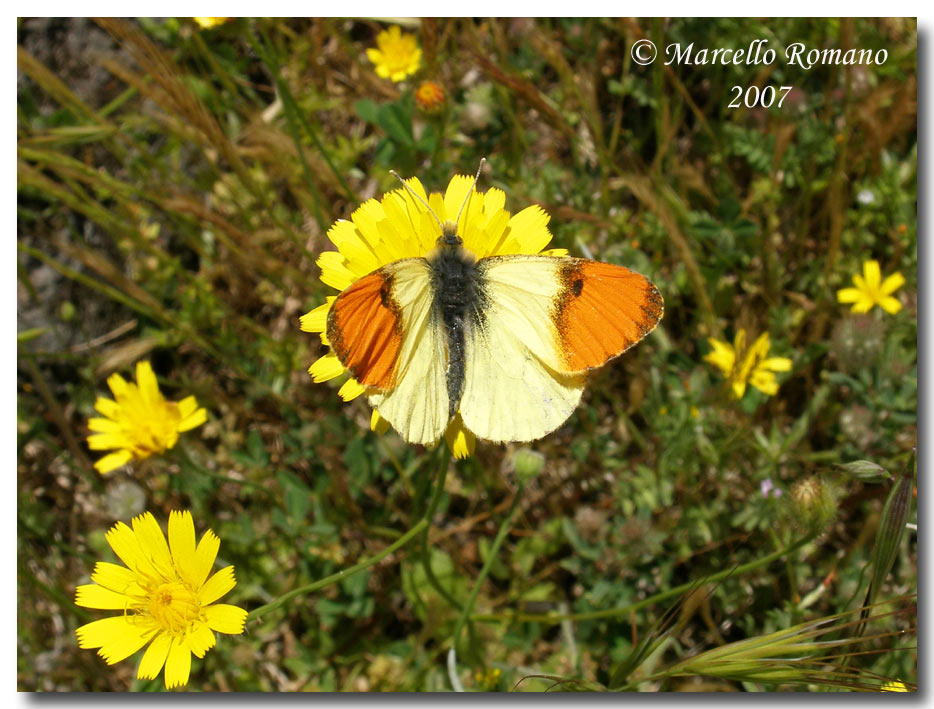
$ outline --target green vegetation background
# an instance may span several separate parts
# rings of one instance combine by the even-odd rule
[[[377,552],[416,523],[433,468],[432,452],[369,431],[365,402],[342,403],[335,382],[315,386],[304,370],[323,352],[316,337],[298,331],[298,318],[332,293],[317,280],[316,256],[331,247],[325,231],[364,200],[396,187],[390,168],[441,191],[453,173],[472,173],[483,155],[490,161],[479,188],[502,187],[512,213],[535,201],[550,213],[555,247],[634,268],[657,282],[667,305],[662,325],[643,344],[594,375],[581,407],[560,430],[531,446],[546,457],[543,472],[526,488],[459,647],[457,675],[467,689],[511,689],[526,674],[552,675],[605,684],[654,629],[668,629],[634,677],[708,648],[860,607],[888,481],[862,479],[836,466],[864,458],[900,474],[916,441],[916,28],[914,20],[436,20],[410,23],[424,53],[421,71],[401,86],[377,77],[365,55],[384,23],[341,19],[236,20],[202,32],[189,20],[113,21],[22,19],[18,21],[18,684],[24,690],[162,689],[135,679],[135,658],[111,667],[75,643],[74,627],[107,613],[75,608],[72,595],[99,559],[111,558],[102,533],[146,508],[164,524],[170,509],[191,508],[199,533],[211,526],[221,538],[221,562],[235,564],[238,586],[227,598],[249,610]],[[189,690],[445,690],[451,688],[445,655],[458,612],[430,583],[415,545],[403,549],[363,574],[287,604],[194,662]],[[84,441],[95,401],[112,371],[129,376],[138,358],[150,359],[169,398],[195,394],[211,417],[167,455],[100,477]],[[431,569],[454,601],[465,601],[515,493],[514,446],[478,445],[476,457],[452,466],[429,536]],[[628,47],[642,37],[702,47],[742,47],[760,37],[781,54],[786,43],[888,50],[885,65],[816,67],[636,65]],[[917,681],[912,592],[916,589],[916,534],[905,533],[880,597],[903,599],[851,662],[870,675]],[[772,354],[794,360],[774,398],[750,388],[740,402],[730,399],[721,374],[703,361],[709,336],[731,341],[738,328],[771,335]],[[906,277],[900,313],[853,317],[835,296],[870,257]],[[614,610],[707,575],[761,559],[800,538],[810,523],[820,534],[782,559],[703,587],[666,616],[680,596],[605,618],[556,621],[542,615]],[[642,689],[718,691],[816,688],[825,684],[747,681],[699,674],[639,684]],[[782,108],[728,108],[733,86],[793,85]],[[415,107],[411,91],[425,78],[444,87],[446,106],[431,116]],[[833,492],[816,519],[800,501],[803,483]],[[529,679],[518,688],[542,691],[551,681]]]

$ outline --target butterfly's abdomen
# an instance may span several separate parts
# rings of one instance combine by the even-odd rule
[[[435,295],[434,314],[441,319],[446,333],[448,348],[448,359],[446,373],[446,381],[449,403],[449,418],[457,413],[464,387],[465,375],[465,337],[467,328],[472,326],[471,320],[479,317],[482,310],[479,306],[482,291],[475,259],[465,249],[442,246],[429,259]]]

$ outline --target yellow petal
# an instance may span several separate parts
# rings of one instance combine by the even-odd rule
[[[713,348],[711,352],[704,356],[704,360],[720,369],[727,377],[732,370],[735,362],[735,353],[732,347],[727,343],[714,338],[708,338],[708,342]]]
[[[177,425],[177,430],[180,432],[191,430],[205,423],[207,419],[207,412],[205,408],[200,408],[189,415],[182,418]]]
[[[382,64],[383,60],[383,53],[376,48],[368,48],[366,51],[366,55],[371,62],[376,65]]]
[[[76,629],[79,647],[85,649],[101,648],[98,653],[109,664],[113,664],[131,655],[142,647],[154,634],[154,627],[150,624],[144,623],[142,616],[130,616],[121,615],[97,620]]]
[[[117,522],[105,535],[106,540],[116,554],[131,571],[154,575],[155,571],[145,555],[141,550],[135,532],[123,522]]]
[[[896,298],[889,296],[883,298],[879,301],[879,305],[887,312],[891,314],[895,314],[902,308],[902,304]]]
[[[342,255],[336,251],[328,251],[322,253],[317,260],[316,264],[321,271],[320,281],[328,285],[342,291],[352,284],[357,278],[353,272],[348,268]]]
[[[749,351],[748,357],[755,359],[759,359],[763,358],[767,355],[770,348],[770,340],[768,332],[764,332],[754,342]]]
[[[121,408],[115,401],[101,397],[98,397],[95,402],[95,409],[106,417],[113,419],[119,418],[121,412]]]
[[[860,293],[859,299],[856,301],[851,309],[851,312],[856,313],[866,313],[870,311],[875,304],[874,300],[864,293]]]
[[[126,381],[118,374],[114,373],[107,379],[107,383],[115,397],[123,396],[127,389],[128,385]]]
[[[203,609],[203,617],[210,628],[218,632],[229,634],[242,634],[247,616],[247,612],[239,607],[228,604],[214,604]]]
[[[373,409],[371,416],[370,428],[379,435],[383,435],[389,430],[390,426],[389,422],[382,418],[377,410]]]
[[[355,379],[350,378],[342,385],[337,394],[347,403],[365,393],[366,389],[367,388],[360,384]]]
[[[95,584],[87,584],[76,587],[75,604],[82,607],[98,609],[115,610],[126,610],[130,605],[130,600],[124,595]]]
[[[210,529],[205,532],[200,541],[196,550],[191,573],[193,577],[192,585],[196,588],[200,588],[212,569],[218,553],[220,544],[220,539]]]
[[[140,679],[153,679],[158,675],[165,663],[172,640],[172,636],[164,633],[161,633],[156,636],[143,655],[138,669],[137,676]]]
[[[848,287],[849,288],[844,288],[837,291],[837,298],[839,303],[853,303],[859,300],[863,296],[862,291],[856,288]]]
[[[732,390],[735,398],[740,400],[743,396],[745,391],[746,386],[746,382],[737,380],[732,383]]]
[[[551,217],[538,205],[531,205],[511,217],[509,221],[506,247],[507,251],[503,251],[499,253],[527,253],[534,254],[540,252],[551,241],[552,236],[547,227]]]
[[[510,217],[509,213],[501,210],[488,221],[482,231],[477,233],[485,238],[482,243],[465,243],[465,247],[472,251],[478,259],[502,253],[505,244],[509,241],[507,229]]]
[[[164,400],[158,387],[157,381],[151,365],[148,361],[139,361],[136,367],[136,380],[137,386],[144,401],[151,405]]]
[[[198,593],[199,602],[204,606],[209,605],[223,596],[236,586],[234,568],[232,565],[223,568],[214,574],[201,588]]]
[[[494,187],[492,187],[483,194],[483,212],[488,215],[493,215],[504,209],[506,195],[504,191]]]
[[[314,382],[319,383],[333,379],[345,373],[346,370],[334,353],[330,352],[317,360],[309,367],[308,372],[311,376]]]
[[[88,420],[88,428],[92,431],[102,433],[108,433],[113,434],[123,432],[123,427],[119,422],[106,418],[95,417]]]
[[[328,237],[338,249],[343,258],[348,269],[358,278],[362,277],[380,266],[380,261],[372,247],[362,236],[353,222],[345,220],[337,220],[328,231]]]
[[[474,182],[474,177],[465,175],[455,175],[450,181],[444,195],[444,199],[446,219],[452,221],[456,219],[468,196]],[[457,223],[459,234],[464,231],[460,228],[463,221]]]
[[[172,639],[165,663],[165,687],[169,689],[187,684],[190,675],[191,659],[191,653],[182,636],[177,636]]]
[[[91,579],[97,584],[118,593],[124,594],[128,594],[138,586],[137,581],[137,576],[130,569],[108,562],[97,562],[91,575]]]
[[[775,372],[781,372],[790,371],[792,367],[792,360],[784,357],[774,357],[763,360],[758,366],[758,368],[768,370]]]
[[[464,427],[460,414],[458,414],[448,427],[445,433],[445,438],[452,453],[455,459],[464,459],[473,455],[476,444],[476,439],[474,435]]]
[[[87,440],[88,446],[91,450],[109,450],[127,447],[129,443],[127,436],[121,433],[103,433],[99,434],[90,435]]]
[[[873,291],[877,291],[881,283],[881,271],[878,261],[874,260],[868,260],[863,263],[863,271],[866,287]]]
[[[198,406],[196,398],[192,395],[187,397],[176,403],[177,411],[181,419],[184,419],[189,416],[197,410]]]
[[[192,515],[189,511],[180,511],[174,510],[170,513],[168,525],[169,545],[175,565],[181,577],[193,587],[197,588],[195,581],[197,577],[196,558],[196,538]]]
[[[764,393],[770,395],[776,394],[778,390],[778,383],[773,373],[765,370],[757,370],[750,378],[750,384]]]
[[[94,467],[102,474],[107,474],[118,468],[130,462],[133,458],[133,454],[128,450],[122,450],[108,455],[95,462]]]
[[[186,637],[187,645],[192,654],[199,658],[203,658],[204,654],[216,644],[216,637],[209,627],[206,623],[195,623],[191,631]]]
[[[895,272],[883,281],[880,287],[880,291],[882,295],[891,295],[896,290],[900,288],[905,282],[904,276],[899,272]]]
[[[132,525],[141,549],[154,566],[167,578],[171,578],[173,571],[172,559],[166,539],[155,517],[149,512],[145,512],[132,520]]]
[[[337,296],[329,296],[325,303],[311,310],[300,318],[300,330],[307,332],[325,332],[327,324],[327,316],[334,301]]]

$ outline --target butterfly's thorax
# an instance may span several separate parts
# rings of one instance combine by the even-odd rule
[[[475,256],[463,248],[461,240],[452,229],[445,228],[444,233],[438,240],[438,247],[426,257],[430,266],[434,294],[433,315],[441,320],[445,330],[448,348],[446,378],[450,417],[455,416],[463,392],[465,377],[465,336],[468,329],[478,325],[483,309],[479,307],[482,296],[482,286]]]

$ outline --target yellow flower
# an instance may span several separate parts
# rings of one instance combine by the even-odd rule
[[[485,670],[476,672],[474,676],[475,681],[481,691],[493,691],[498,687],[502,671],[498,668],[488,668]]]
[[[98,654],[110,665],[129,657],[151,641],[138,667],[138,679],[154,679],[165,665],[165,687],[171,688],[187,684],[193,654],[200,658],[216,644],[215,631],[228,634],[242,634],[247,613],[237,606],[214,603],[235,586],[234,567],[229,565],[208,577],[217,556],[220,540],[211,530],[206,531],[196,547],[194,525],[190,511],[172,511],[168,525],[168,543],[153,515],[147,512],[132,519],[132,529],[120,521],[107,532],[106,540],[125,566],[98,561],[90,578],[95,583],[77,586],[75,604],[83,607],[122,611],[119,615],[98,620],[77,628],[76,633],[80,648],[98,648]]]
[[[890,314],[896,314],[903,305],[891,295],[906,282],[901,272],[896,272],[882,280],[880,267],[877,260],[868,260],[863,263],[863,275],[857,274],[853,276],[854,287],[841,289],[837,291],[838,303],[853,303],[852,312],[857,313],[866,313],[877,304]]]
[[[910,692],[910,691],[903,681],[899,680],[885,682],[881,687],[879,691],[886,692]]]
[[[434,113],[444,106],[445,98],[445,94],[443,88],[437,83],[433,81],[423,81],[416,90],[415,95],[415,101],[417,106],[423,111],[427,113]]]
[[[741,329],[735,335],[734,345],[712,338],[707,338],[713,350],[703,359],[719,368],[727,378],[735,398],[740,399],[744,394],[748,383],[766,394],[773,395],[777,393],[778,385],[774,373],[790,371],[792,364],[790,359],[783,357],[767,357],[770,347],[769,334],[764,332],[747,350],[745,330]]]
[[[106,418],[90,418],[88,428],[96,434],[88,436],[88,447],[93,450],[117,449],[96,462],[95,467],[101,474],[105,474],[133,460],[142,460],[170,449],[176,444],[179,433],[195,428],[206,421],[207,415],[205,409],[199,408],[194,395],[177,402],[167,401],[161,393],[149,361],[140,361],[136,367],[136,384],[128,383],[118,374],[111,375],[107,381],[116,401],[100,397],[96,401],[94,408]]]
[[[198,25],[200,29],[210,29],[216,26],[229,22],[232,18],[228,17],[193,17],[194,22]]]
[[[376,36],[377,48],[369,48],[366,52],[367,56],[375,66],[376,72],[381,78],[388,78],[395,82],[400,82],[419,69],[422,51],[418,46],[414,35],[408,34],[403,35],[399,27],[394,25],[387,30],[382,31]]]
[[[404,189],[400,188],[363,204],[351,215],[351,221],[339,220],[331,226],[327,236],[339,250],[322,253],[317,262],[323,283],[340,291],[383,265],[405,258],[423,257],[435,248],[439,232],[438,223],[425,206]],[[543,250],[553,237],[547,227],[550,216],[535,204],[513,215],[504,209],[505,192],[492,188],[485,192],[474,192],[458,225],[464,248],[470,251],[479,259],[494,255],[542,253],[557,256],[567,255],[564,249]],[[442,223],[456,218],[474,181],[472,176],[456,175],[450,182],[444,195],[434,193],[428,196],[418,178],[407,179],[407,184],[428,203]],[[459,413],[448,427],[445,436],[456,458],[472,456],[476,439],[464,427]],[[322,344],[329,345],[325,334],[328,312],[337,296],[329,296],[324,304],[301,316],[301,329],[307,332],[319,333]],[[324,382],[345,374],[346,370],[332,351],[312,363],[308,371],[315,382]],[[337,393],[346,402],[366,393],[367,389],[350,377]],[[383,433],[389,426],[374,409],[371,419],[371,429]]]

